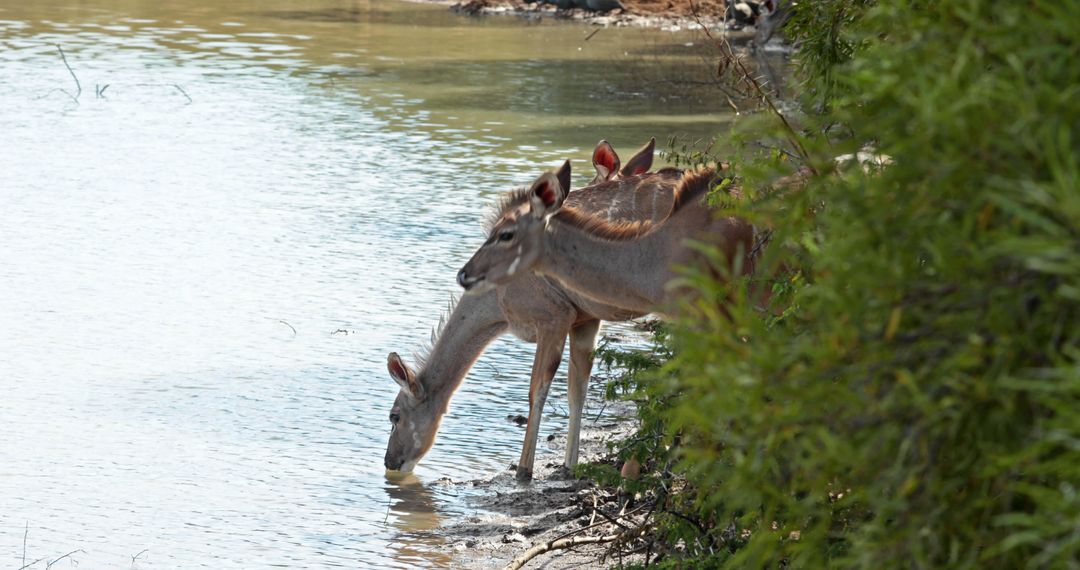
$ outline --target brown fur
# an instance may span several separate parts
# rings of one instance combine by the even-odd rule
[[[612,222],[591,213],[586,213],[570,207],[563,207],[554,216],[558,221],[579,229],[597,238],[613,241],[629,241],[643,236],[663,222],[638,221],[632,222]],[[713,182],[717,176],[715,169],[703,168],[698,170],[685,172],[674,190],[674,198],[670,213],[665,218],[669,218],[686,205],[699,200],[713,188]]]
[[[599,182],[574,191],[575,195],[586,189],[594,190],[596,195],[603,196],[603,191],[618,192],[628,191],[626,187],[637,188],[650,184],[663,185],[671,178],[682,173],[678,168],[666,167],[657,171]],[[524,186],[504,193],[500,198],[497,204],[491,211],[483,225],[485,233],[489,233],[502,217],[521,206],[528,203],[531,187]],[[562,209],[568,209],[568,205]]]

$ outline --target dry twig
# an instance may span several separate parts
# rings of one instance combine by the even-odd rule
[[[798,134],[787,119],[779,110],[761,82],[755,77],[735,53],[726,38],[718,39],[714,36],[702,20],[694,1],[690,0],[690,7],[692,16],[703,32],[717,47],[721,53],[721,62],[719,70],[722,74],[729,66],[733,66],[739,75],[738,80],[760,99],[768,108],[771,113],[779,119],[787,134],[788,140],[796,150],[803,162],[809,165],[809,155],[802,144]],[[812,166],[807,166],[816,174]]]

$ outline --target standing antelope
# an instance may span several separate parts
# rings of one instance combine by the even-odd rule
[[[458,281],[467,291],[481,293],[494,287],[506,287],[527,275],[550,277],[571,294],[633,313],[647,313],[668,307],[679,293],[665,286],[675,277],[674,267],[699,261],[700,253],[685,244],[690,239],[719,246],[733,269],[749,273],[752,263],[749,254],[754,238],[754,229],[747,221],[731,216],[719,216],[701,200],[713,186],[717,174],[711,168],[685,173],[676,186],[670,213],[663,221],[611,221],[579,207],[567,200],[564,185],[551,173],[544,173],[527,191],[517,193],[506,199],[486,241],[459,273]]]
[[[530,378],[530,402],[526,435],[517,469],[518,479],[531,478],[543,406],[569,335],[570,341],[570,362],[568,374],[569,424],[564,466],[570,468],[576,464],[582,411],[592,366],[592,353],[600,320],[619,321],[642,315],[596,302],[565,290],[554,281],[524,273],[510,285],[463,297],[439,326],[430,352],[414,372],[395,352],[388,356],[388,370],[401,389],[390,412],[392,429],[384,462],[387,469],[409,471],[431,447],[449,401],[470,367],[493,339],[508,331],[524,340],[538,343]],[[588,187],[568,194],[567,203],[601,217],[614,220],[650,220],[663,218],[670,211],[673,189],[681,174],[672,168],[649,174],[655,141],[651,141],[621,167],[618,156],[607,142],[602,140],[592,155],[597,174]],[[568,161],[553,176],[561,188],[568,188],[571,180]]]

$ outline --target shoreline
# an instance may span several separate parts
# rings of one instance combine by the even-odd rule
[[[611,505],[619,500],[610,490],[601,488],[588,479],[577,479],[561,474],[562,458],[560,452],[543,463],[538,462],[533,481],[519,484],[511,468],[483,478],[453,483],[453,485],[470,488],[474,496],[466,500],[477,510],[474,515],[447,522],[438,530],[452,554],[455,567],[466,567],[476,570],[500,569],[533,546],[582,529],[595,521],[595,505]],[[579,463],[612,462],[606,443],[627,438],[636,428],[636,411],[632,402],[594,399],[588,405],[603,406],[603,412],[595,418],[586,418],[582,424]],[[534,560],[532,565],[550,570],[595,566],[605,551],[605,544],[595,544],[554,551]],[[566,440],[563,432],[550,441]],[[602,533],[605,529],[597,528],[593,532]]]
[[[755,28],[751,25],[741,25],[726,17],[718,4],[703,1],[695,10],[691,10],[689,1],[676,5],[675,1],[659,3],[654,0],[628,0],[624,1],[625,8],[604,12],[596,12],[579,8],[559,9],[551,4],[544,4],[538,1],[527,3],[520,0],[409,0],[415,2],[445,6],[452,11],[463,16],[513,16],[529,20],[551,19],[577,22],[601,28],[614,27],[649,28],[672,32],[700,30],[705,25],[713,34],[720,34],[735,42],[749,41],[755,36]]]

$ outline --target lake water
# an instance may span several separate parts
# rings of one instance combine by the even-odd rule
[[[625,157],[650,136],[713,134],[724,124],[723,103],[698,99],[677,83],[643,89],[662,70],[694,62],[694,35],[607,28],[585,41],[592,29],[575,23],[454,16],[443,6],[369,1],[8,1],[0,2],[0,568],[16,568],[44,557],[35,569],[71,551],[80,568],[439,567],[451,564],[437,534],[439,525],[472,512],[465,499],[437,481],[490,476],[517,459],[524,431],[504,417],[526,412],[531,346],[508,338],[494,343],[459,390],[434,448],[407,482],[387,481],[382,464],[390,404],[397,390],[385,370],[386,353],[418,348],[456,288],[454,274],[481,239],[480,220],[498,192],[526,183],[564,158],[573,158],[579,184],[588,178],[588,155],[598,138],[609,138]],[[565,430],[565,362],[553,389],[541,435],[541,462],[563,451],[545,448],[544,435]],[[60,45],[81,85],[81,94],[61,58]]]

